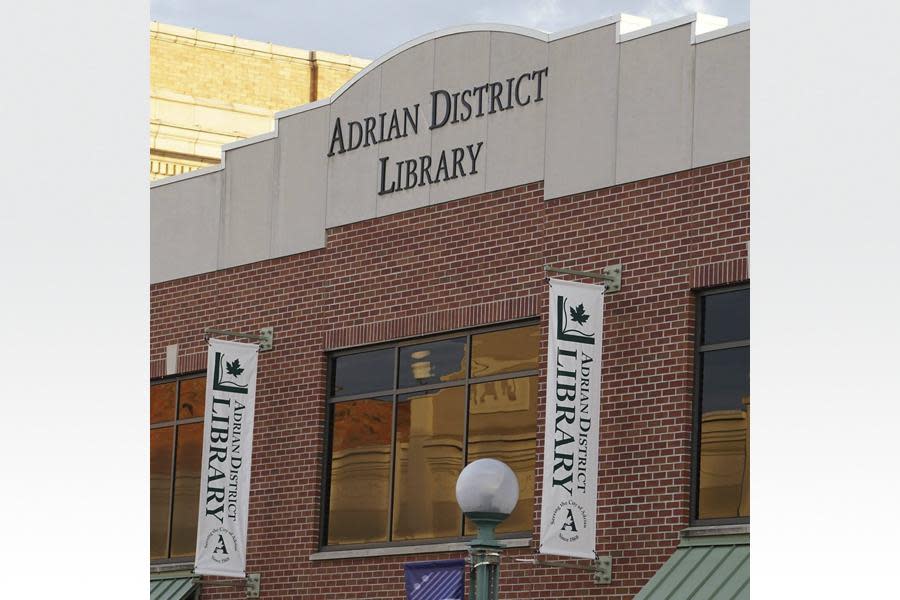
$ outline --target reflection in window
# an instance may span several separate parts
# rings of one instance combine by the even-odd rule
[[[706,345],[739,340],[749,340],[750,334],[750,319],[749,315],[750,307],[749,290],[740,290],[735,292],[712,294],[703,297],[702,313],[702,344]]]
[[[697,519],[732,519],[749,517],[749,437],[750,433],[749,328],[749,290],[744,289],[701,296],[701,327],[703,343],[699,349],[700,388],[699,393],[699,460],[697,484]]]
[[[497,529],[498,533],[530,530],[534,505],[535,439],[537,392],[537,376],[488,382],[473,385],[470,400],[468,462],[483,458],[494,458],[507,464],[516,474],[520,489],[519,499],[514,511]],[[474,527],[467,524],[466,535],[475,535]]]
[[[201,441],[204,423],[198,422],[179,426],[177,435],[172,524],[172,547],[170,553],[172,557],[194,556],[198,520],[200,481],[200,470],[202,462],[202,454]]]
[[[378,398],[343,402],[332,405],[332,439],[330,460],[331,472],[328,530],[331,543],[362,543],[386,540],[388,511],[392,424],[392,398]]]
[[[526,370],[538,369],[539,330],[536,326],[501,330],[472,336],[472,377],[477,377]]]
[[[466,377],[467,345],[467,339],[463,337],[401,348],[400,353],[399,380],[399,387],[411,387],[460,380]]]
[[[394,488],[395,508],[393,520],[392,539],[399,540],[458,536],[461,513],[455,499],[455,484],[463,463],[463,434],[465,415],[465,387],[453,387],[422,393],[402,396],[398,399]]]
[[[204,413],[206,378],[194,378],[181,381],[179,384],[179,400],[178,419],[189,419],[197,417],[203,417]]]
[[[345,355],[336,358],[334,364],[334,374],[332,394],[336,396],[348,396],[386,390],[393,388],[394,354],[394,349],[379,350]]]
[[[150,401],[150,420],[151,424],[175,420],[175,402],[177,383],[174,382],[151,386]]]
[[[167,554],[168,538],[168,519],[172,480],[171,475],[174,427],[166,427],[150,430],[150,506],[151,526],[150,530],[151,544],[151,559],[165,558]]]
[[[355,367],[344,358],[382,352],[399,358],[396,365],[376,375],[381,383],[390,380],[390,393],[376,400],[341,400],[347,387],[330,389],[331,423],[330,480],[325,544],[330,545],[461,537],[464,521],[455,499],[455,483],[465,461],[489,456],[505,461],[519,475],[520,504],[497,532],[528,532],[532,531],[539,329],[536,324],[432,341],[404,344],[382,350],[335,356],[331,363],[335,386],[352,378],[341,371]],[[354,389],[372,387],[359,377]],[[350,431],[365,430],[369,436],[350,436]]]
[[[749,517],[749,449],[750,401],[748,395],[741,399],[742,409],[703,412],[701,426],[701,436],[699,488],[699,518]]]
[[[194,378],[151,384],[150,473],[151,560],[193,556],[195,549],[202,453],[201,444],[205,389],[205,377]]]

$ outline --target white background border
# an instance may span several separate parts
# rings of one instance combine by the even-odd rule
[[[5,575],[0,596],[7,598],[139,598],[148,595],[149,531],[149,360],[149,163],[148,4],[144,1],[89,0],[73,2],[4,2],[0,46],[2,85],[0,96],[0,262],[0,331],[3,337],[0,353],[0,401],[2,473],[0,477],[0,561]]]
[[[4,469],[0,499],[3,529],[4,596],[68,597],[89,584],[93,597],[136,597],[147,593],[148,563],[148,210],[148,12],[146,2],[114,3],[90,0],[75,4],[39,2],[5,4],[5,35],[0,37],[3,65],[0,248],[3,258],[2,302],[3,434],[0,438]],[[752,210],[753,534],[753,598],[878,598],[895,587],[900,523],[897,373],[900,369],[897,268],[900,212],[897,188],[900,72],[896,61],[900,4],[879,2],[855,12],[843,6],[754,3],[752,43]]]
[[[751,473],[752,597],[761,599],[820,598],[885,598],[895,589],[900,552],[900,464],[900,393],[895,379],[900,370],[897,266],[898,262],[898,152],[900,72],[897,28],[900,23],[900,4],[881,2],[866,5],[862,21],[838,3],[755,3],[753,7],[751,41],[751,299],[752,463]]]

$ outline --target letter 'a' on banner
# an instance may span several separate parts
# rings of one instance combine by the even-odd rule
[[[595,558],[600,389],[604,286],[584,284],[550,279],[547,386],[540,544],[539,553],[582,558]]]
[[[464,573],[465,561],[460,559],[410,563],[404,564],[406,595],[407,600],[464,600]]]
[[[259,345],[209,339],[201,477],[196,551],[193,572],[199,574],[238,577],[245,577],[249,494],[253,427],[255,408],[256,382]]]

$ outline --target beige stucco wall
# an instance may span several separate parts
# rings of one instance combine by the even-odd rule
[[[272,130],[274,113],[329,96],[370,61],[346,55],[292,48],[153,22],[150,27],[150,78],[151,100],[150,143],[150,180],[192,171],[198,168],[219,163],[221,145]]]

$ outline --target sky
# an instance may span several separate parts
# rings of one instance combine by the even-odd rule
[[[730,25],[749,21],[749,0],[444,0],[440,2],[416,0],[369,1],[331,0],[151,0],[151,19],[159,22],[309,50],[320,50],[373,59],[418,36],[454,25],[489,22],[516,25],[554,32],[619,13],[648,17],[655,23],[698,12],[728,17]]]

